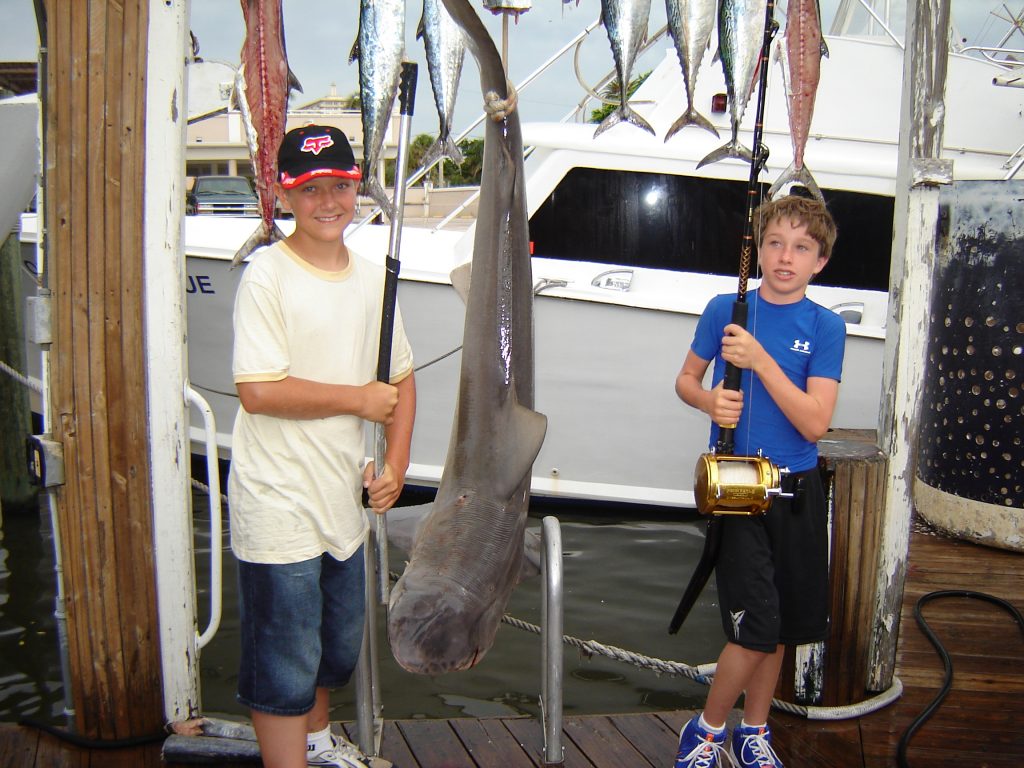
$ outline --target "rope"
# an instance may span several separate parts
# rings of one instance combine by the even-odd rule
[[[500,122],[504,120],[514,112],[517,106],[518,98],[518,93],[511,82],[507,82],[507,97],[503,99],[494,91],[489,91],[484,95],[485,100],[484,109],[490,119],[496,122]]]
[[[711,685],[717,665],[713,663],[700,665],[695,667],[678,662],[659,659],[643,655],[592,640],[585,641],[568,635],[563,635],[563,642],[580,650],[590,656],[599,655],[617,661],[631,664],[637,667],[652,670],[657,674],[666,674],[685,677],[706,685]],[[853,704],[836,707],[823,707],[800,705],[773,698],[771,703],[773,708],[813,720],[837,720],[857,718],[888,705],[897,699],[902,694],[902,683],[898,678],[894,678],[892,686],[886,691],[870,699]],[[514,627],[537,634],[541,633],[542,628],[506,614],[501,621]],[[392,578],[397,578],[396,574],[392,573]]]
[[[652,671],[656,674],[685,677],[710,687],[718,664],[710,663],[693,666],[678,662],[648,656],[593,640],[584,640],[568,635],[562,635],[563,643],[579,650],[588,657],[599,656]],[[773,708],[812,720],[839,720],[857,718],[882,708],[896,700],[902,693],[902,682],[894,677],[892,686],[886,691],[870,699],[853,704],[836,707],[823,707],[800,705],[773,698],[771,703]],[[542,633],[541,627],[505,613],[502,618],[502,622],[518,629],[538,635]],[[209,487],[194,479],[190,482],[193,487],[209,494]],[[397,572],[389,571],[390,582],[397,582],[400,576]],[[223,502],[227,502],[227,496],[222,494]]]
[[[5,373],[18,382],[39,394],[42,394],[42,385],[40,381],[23,375],[3,361],[0,361],[0,369]]]

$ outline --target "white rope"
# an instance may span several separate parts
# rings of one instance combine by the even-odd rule
[[[715,675],[717,663],[710,663],[693,666],[678,662],[654,658],[593,640],[583,640],[563,634],[563,643],[576,648],[588,656],[599,656],[652,671],[658,675],[664,674],[687,678],[709,686]],[[894,676],[892,687],[870,699],[852,704],[835,707],[806,706],[772,698],[772,708],[804,717],[811,720],[840,720],[857,718],[882,708],[898,699],[902,693],[902,682]],[[506,614],[501,620],[510,626],[539,635],[542,631],[541,627]],[[192,486],[209,494],[209,487],[193,479]],[[398,581],[399,575],[393,571],[388,573],[393,582]],[[222,494],[223,501],[227,503],[227,497]]]
[[[41,380],[28,377],[20,373],[3,361],[0,361],[0,370],[7,374],[16,381],[40,394],[43,392]]]

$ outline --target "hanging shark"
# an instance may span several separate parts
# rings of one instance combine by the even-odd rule
[[[492,644],[503,613],[520,575],[532,466],[546,435],[546,417],[534,411],[533,300],[521,134],[518,113],[508,108],[487,120],[481,187],[471,269],[457,269],[451,279],[467,303],[459,388],[452,434],[440,485],[431,511],[413,545],[408,564],[392,592],[388,612],[388,638],[396,662],[411,672],[431,675],[466,669],[479,663]],[[494,107],[512,97],[497,49],[468,0],[443,0],[451,16],[467,35],[467,46],[477,60],[485,102]]]

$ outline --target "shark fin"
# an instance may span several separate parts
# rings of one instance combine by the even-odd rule
[[[450,273],[450,278],[453,287],[462,300],[464,304],[468,304],[469,289],[471,281],[472,261],[468,261],[455,268]]]
[[[547,417],[518,403],[513,394],[513,403],[505,424],[504,434],[499,439],[510,447],[506,460],[502,462],[495,483],[495,492],[500,497],[511,497],[523,480],[531,476],[532,466],[542,446],[546,432]]]

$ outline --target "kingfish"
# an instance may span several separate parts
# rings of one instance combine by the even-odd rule
[[[427,151],[421,165],[428,166],[441,157],[447,157],[459,165],[463,162],[463,154],[451,136],[454,110],[465,52],[463,33],[439,0],[423,0],[423,11],[416,37],[424,40],[428,69],[435,103],[439,119],[439,135],[437,140]]]
[[[772,197],[790,183],[802,185],[818,198],[823,199],[822,193],[811,173],[802,160],[809,133],[820,74],[821,59],[829,53],[822,36],[819,0],[789,0],[787,11],[785,36],[780,47],[780,57],[786,89],[790,131],[794,157],[792,162],[770,189],[768,195]]]
[[[620,87],[620,105],[600,123],[594,134],[594,138],[618,123],[627,122],[654,134],[654,130],[644,118],[632,110],[628,103],[628,92],[633,66],[639,50],[646,38],[650,11],[650,0],[601,0],[601,17],[610,42]]]
[[[726,144],[714,150],[698,163],[698,167],[730,157],[752,161],[752,152],[739,142],[738,131],[748,102],[756,84],[755,80],[764,39],[764,28],[767,0],[721,0],[718,17],[719,55],[723,69],[730,112],[731,138]]]
[[[664,138],[666,142],[686,125],[697,125],[718,136],[718,130],[694,108],[693,100],[697,76],[715,24],[717,0],[666,0],[667,20],[684,78],[687,101],[687,108],[671,127]]]
[[[394,657],[403,668],[416,673],[435,674],[466,669],[478,663],[491,646],[509,598],[520,577],[533,464],[546,433],[546,417],[534,411],[534,361],[531,268],[519,113],[512,111],[486,121],[482,177],[469,286],[460,291],[467,301],[459,388],[451,438],[440,485],[431,510],[411,549],[409,562],[390,596],[387,634]],[[510,96],[501,58],[469,0],[443,0],[447,9],[466,34],[468,46],[478,63],[482,91],[489,106]],[[464,285],[466,268],[453,271],[452,285]]]
[[[258,229],[242,246],[232,259],[231,268],[235,268],[255,249],[283,238],[283,234],[277,226],[274,217],[276,202],[274,184],[277,179],[277,152],[285,132],[289,94],[292,88],[301,92],[301,87],[288,65],[284,38],[282,0],[242,0],[241,5],[245,22],[246,34],[241,53],[241,63],[235,85],[235,99],[242,115],[255,176],[255,183],[260,205],[261,223]]]
[[[363,136],[362,184],[364,193],[370,196],[391,219],[394,213],[392,202],[377,175],[376,167],[382,148],[397,93],[404,54],[405,24],[405,0],[361,0],[360,5],[358,34],[350,55],[349,62],[358,60],[359,82]]]

